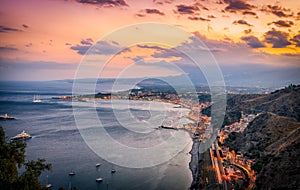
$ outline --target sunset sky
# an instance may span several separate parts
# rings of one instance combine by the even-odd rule
[[[74,77],[77,66],[88,49],[104,36],[124,26],[146,22],[158,22],[181,28],[202,40],[212,52],[220,66],[228,74],[239,72],[239,68],[245,68],[249,71],[257,72],[257,69],[285,71],[290,69],[299,71],[300,63],[300,0],[277,1],[271,0],[260,1],[250,0],[201,0],[197,1],[161,0],[86,0],[79,1],[73,0],[28,0],[24,1],[10,0],[2,0],[0,10],[0,69],[1,75],[0,80],[46,80],[69,79]],[[176,72],[168,71],[164,65],[173,63],[178,64],[185,64],[185,59],[178,54],[166,55],[170,49],[155,44],[149,45],[142,44],[131,47],[111,60],[107,70],[122,69],[138,60],[155,64],[155,68],[141,63],[139,67],[157,75],[176,75]],[[101,43],[101,48],[106,56],[110,55],[110,50],[117,46],[125,46],[122,41],[109,41]],[[178,46],[190,46],[193,42],[192,38],[187,39],[178,37]],[[114,76],[111,70],[101,76],[107,78]],[[142,77],[133,73],[132,77]]]

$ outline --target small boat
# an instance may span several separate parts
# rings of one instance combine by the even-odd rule
[[[99,177],[100,178],[96,178],[96,182],[102,182],[103,180],[103,178]]]
[[[53,187],[52,184],[48,184],[47,183],[46,188],[50,188]]]
[[[3,120],[14,120],[15,118],[11,116],[10,117],[7,113],[4,115],[0,116],[0,119]]]
[[[48,174],[47,177],[47,183],[46,188],[50,188],[53,187],[52,184],[51,185],[48,181]]]
[[[32,138],[30,134],[27,133],[23,130],[21,133],[9,139],[12,141],[22,140],[26,140]]]
[[[32,103],[33,102],[34,103],[38,103],[42,102],[39,96],[40,95],[34,95]]]
[[[96,163],[96,167],[100,167],[101,165],[101,163]]]
[[[116,171],[117,170],[113,169],[111,171],[112,175],[114,173],[116,173]]]
[[[72,170],[69,174],[69,176],[74,176],[75,174],[76,173]]]

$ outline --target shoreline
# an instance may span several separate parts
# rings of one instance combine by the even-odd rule
[[[191,137],[193,142],[192,147],[189,153],[191,156],[191,160],[189,164],[189,167],[191,171],[192,175],[192,181],[191,185],[189,189],[194,190],[198,190],[199,188],[199,183],[198,183],[200,179],[200,167],[199,163],[200,159],[199,148],[201,142],[197,139],[193,139],[191,135],[189,136]]]

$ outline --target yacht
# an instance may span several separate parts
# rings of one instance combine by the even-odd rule
[[[69,174],[69,176],[74,176],[75,174],[76,173],[72,170]]]
[[[0,116],[0,119],[3,120],[14,120],[15,118],[11,116],[10,116],[7,114]]]
[[[46,188],[52,188],[54,186],[52,184],[48,184],[47,183]]]
[[[10,139],[12,141],[22,140],[26,140],[32,138],[30,134],[27,133],[23,130],[21,133],[15,136]]]
[[[37,103],[38,103],[42,102],[39,96],[40,95],[34,95],[33,100],[32,102]]]
[[[99,177],[100,178],[96,178],[96,182],[102,182],[103,180],[103,178]]]

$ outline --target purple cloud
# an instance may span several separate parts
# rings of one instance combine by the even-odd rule
[[[79,42],[83,45],[93,45],[93,41],[94,43],[93,39],[89,38],[81,40],[81,42]]]
[[[238,21],[234,21],[233,24],[238,24],[250,26],[253,26],[246,21],[244,20],[236,20]]]
[[[268,5],[266,6],[265,6],[260,10],[266,12],[271,13],[279,17],[292,17],[293,15],[293,13],[287,13],[291,11],[291,10],[280,6],[274,5],[276,6]]]
[[[271,31],[266,32],[264,36],[267,43],[272,44],[272,47],[275,48],[283,48],[291,44],[288,40],[288,33],[280,31],[278,31],[273,28]]]
[[[285,20],[287,21],[281,20],[277,20],[279,21],[275,21],[273,22],[268,24],[268,25],[273,24],[274,24],[279,27],[290,27],[295,24],[291,21]]]
[[[27,28],[25,29],[29,28],[29,26],[25,24],[22,24],[23,28]]]
[[[181,5],[177,5],[177,12],[180,14],[193,14],[196,12],[194,11],[199,11],[199,8],[196,6],[191,6],[180,4]]]
[[[224,0],[224,4],[225,3],[229,5],[224,9],[227,11],[234,12],[239,11],[250,10],[256,6],[251,5],[247,3],[245,2],[247,1],[241,0]]]
[[[5,26],[0,26],[0,32],[6,33],[9,32],[24,32],[22,30],[18,29]]]
[[[196,21],[209,21],[211,20],[200,17],[188,17],[188,19]]]
[[[145,13],[150,14],[154,14],[161,15],[161,16],[165,15],[165,14],[157,9],[145,9],[145,11],[144,9]]]
[[[76,0],[78,3],[89,4],[103,6],[109,7],[113,7],[128,6],[128,4],[123,0]]]
[[[0,51],[18,51],[18,49],[13,47],[5,46],[0,46]]]
[[[300,34],[296,35],[290,40],[296,43],[296,47],[300,47]]]
[[[266,46],[260,41],[259,40],[257,37],[253,36],[245,36],[241,38],[241,39],[247,43],[247,45],[251,47],[252,48],[261,48]]]

